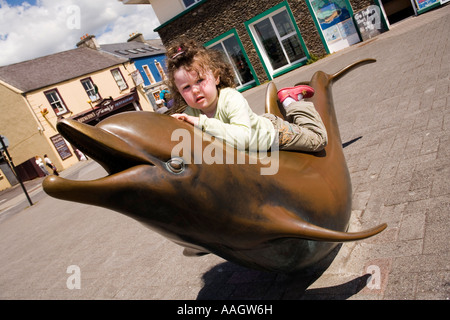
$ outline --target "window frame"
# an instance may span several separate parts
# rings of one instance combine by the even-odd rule
[[[193,2],[192,4],[188,5],[186,5],[185,0],[180,0],[185,9],[188,9],[205,0],[192,0]]]
[[[144,72],[151,85],[156,83],[156,81],[152,73],[148,64],[144,64],[143,66],[142,64],[142,69]]]
[[[269,80],[286,73],[301,66],[306,64],[310,56],[302,37],[299,29],[288,3],[284,1],[279,4],[245,22],[245,26],[255,48],[261,62],[263,62],[263,67]],[[272,17],[282,12],[282,11],[286,11],[294,29],[291,36],[295,34],[299,41],[302,49],[305,55],[304,58],[291,62],[277,69],[273,69],[268,57],[254,26],[258,23],[269,18],[272,26],[273,26],[273,21]],[[277,39],[281,47],[284,49],[282,42],[280,41],[280,37],[276,28],[275,28]],[[287,37],[285,36],[281,38]]]
[[[110,70],[114,80],[116,83],[120,91],[123,91],[129,88],[129,87],[119,67]],[[118,81],[114,75],[114,71],[118,71],[118,75],[120,75],[121,79],[123,82],[125,86],[123,89],[119,84]]]
[[[154,63],[154,64],[162,80],[163,81],[167,80],[167,76],[162,64],[161,63],[159,60],[158,62],[155,58]]]
[[[57,88],[47,90],[43,92],[46,98],[49,103],[51,108],[54,112],[56,116],[61,116],[70,112],[62,97]],[[49,97],[50,93],[51,94],[55,93],[58,99],[52,102]],[[61,108],[63,110],[57,111],[59,108],[54,106],[55,103],[59,103],[63,108]]]
[[[227,32],[215,38],[208,42],[203,45],[207,48],[210,48],[220,43],[224,49],[223,42],[227,40],[232,37],[235,38],[240,48],[244,58],[249,68],[253,78],[251,82],[244,83],[237,87],[236,89],[241,92],[247,90],[260,84],[257,76],[250,62],[247,54],[237,33],[236,29],[232,29]],[[235,66],[232,62],[228,52],[224,50],[228,60],[232,66],[237,78],[239,79],[238,75],[237,77],[238,72],[235,68]]]
[[[81,79],[80,81],[82,85],[82,86],[85,91],[91,102],[94,102],[102,99],[101,98],[99,91],[98,93],[98,89],[97,87],[97,92],[96,94],[91,96],[88,91],[94,90],[94,94],[96,86],[91,77],[86,77],[88,78]],[[84,85],[85,81],[86,82],[89,81],[91,88],[87,90]],[[94,99],[93,101],[92,97],[96,97],[95,101]]]

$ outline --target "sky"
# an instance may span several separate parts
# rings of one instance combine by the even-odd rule
[[[160,25],[159,21],[150,5],[126,5],[118,0],[0,0],[0,66],[7,65],[75,48],[81,37],[86,34],[95,35],[99,44],[108,44],[126,42],[131,33],[142,33],[145,39],[155,39],[160,37],[153,30]]]

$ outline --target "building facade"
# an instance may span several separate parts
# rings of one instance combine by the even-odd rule
[[[60,171],[80,161],[80,154],[56,130],[56,122],[62,118],[70,118],[93,126],[103,119],[119,112],[139,110],[154,111],[141,86],[135,84],[132,75],[136,70],[133,64],[127,59],[110,54],[89,46],[95,43],[90,35],[78,43],[78,48],[6,66],[0,67],[0,122],[1,134],[7,137],[10,144],[8,151],[16,166],[30,162],[37,155],[42,158],[46,153]]]
[[[237,88],[242,91],[274,78],[291,70],[302,66],[314,59],[339,50],[361,41],[362,37],[354,17],[355,13],[371,6],[377,7],[373,0],[270,0],[264,1],[252,0],[236,1],[206,0],[149,0],[161,24],[156,30],[166,48],[183,37],[195,40],[207,46],[223,51],[235,69]],[[377,10],[380,21],[378,33],[388,29],[382,17],[382,12]],[[137,1],[123,1],[128,4],[139,2]]]
[[[397,21],[401,18],[416,14],[416,4],[425,2],[421,0],[238,0],[223,1],[219,0],[120,0],[125,4],[151,4],[161,24],[156,30],[166,47],[183,38],[193,39],[206,46],[223,51],[226,57],[234,67],[235,71],[237,88],[242,91],[269,80],[316,59],[373,37],[389,29],[390,19]],[[438,2],[439,0],[427,0],[426,2]]]
[[[163,105],[159,103],[160,92],[167,87],[163,84],[166,78],[165,64],[166,66],[166,50],[160,39],[145,40],[141,33],[131,34],[127,42],[111,44],[101,44],[99,49],[129,60],[133,62],[138,74],[133,75],[137,78],[137,83],[142,84],[144,90],[155,111]]]

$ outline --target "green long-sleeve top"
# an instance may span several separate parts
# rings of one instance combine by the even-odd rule
[[[198,127],[202,130],[224,141],[230,145],[236,147],[240,150],[248,150],[252,151],[261,150],[268,150],[271,146],[276,136],[276,133],[272,122],[268,119],[258,115],[252,111],[247,101],[243,95],[235,89],[231,88],[220,89],[216,112],[213,118],[209,118],[199,110],[188,106],[184,112],[189,115],[199,117],[199,123]]]

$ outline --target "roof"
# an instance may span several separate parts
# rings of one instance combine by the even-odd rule
[[[28,92],[52,85],[88,74],[120,64],[127,62],[129,60],[108,53],[84,47],[74,49],[53,54],[30,60],[18,63],[0,67],[0,79],[12,86],[24,92]]]
[[[100,49],[107,52],[132,60],[137,58],[148,57],[152,56],[165,54],[166,52],[165,48],[162,43],[158,38],[153,40],[145,40],[145,42],[135,41],[131,41],[123,43],[109,44],[101,44]]]

